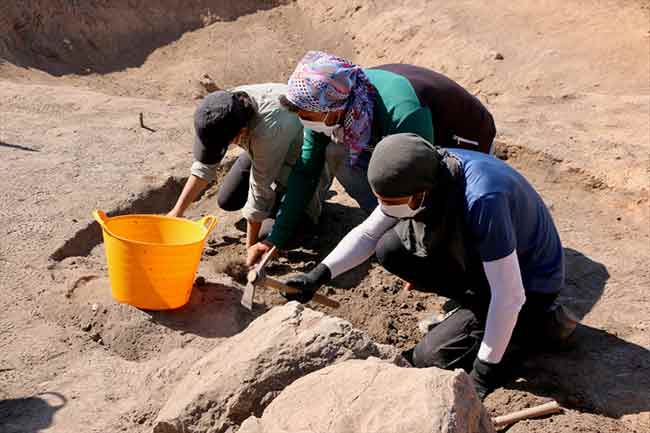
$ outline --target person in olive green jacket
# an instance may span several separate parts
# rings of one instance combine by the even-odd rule
[[[187,209],[216,177],[220,164],[231,144],[243,149],[225,177],[221,179],[217,200],[219,207],[226,211],[241,211],[247,226],[246,246],[250,247],[268,235],[288,182],[292,168],[300,156],[303,137],[303,127],[297,116],[281,106],[279,97],[287,93],[287,84],[265,83],[239,86],[233,89],[217,91],[209,94],[201,101],[194,114],[195,139],[193,147],[194,162],[191,167],[191,175],[168,216],[182,217]],[[323,167],[319,175],[319,183],[301,213],[301,222],[310,227],[317,224],[331,180],[327,167]]]
[[[369,214],[377,205],[377,200],[368,183],[367,170],[374,146],[384,137],[399,133],[414,133],[437,146],[462,148],[491,153],[496,130],[492,116],[480,101],[451,79],[428,69],[406,64],[384,65],[365,69],[339,57],[317,51],[310,51],[305,55],[288,81],[287,94],[280,97],[280,101],[288,110],[296,112],[304,126],[304,136],[301,155],[294,166],[288,182],[287,191],[270,234],[266,239],[248,248],[247,263],[250,267],[273,247],[284,248],[299,224],[302,212],[317,185],[320,173],[326,161],[330,171],[353,199]]]

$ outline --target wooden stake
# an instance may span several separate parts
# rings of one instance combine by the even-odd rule
[[[492,419],[495,428],[499,429],[510,425],[522,420],[534,418],[561,412],[562,409],[556,401],[552,401],[547,403],[501,416],[496,417]]]

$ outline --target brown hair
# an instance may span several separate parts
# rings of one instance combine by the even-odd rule
[[[256,112],[255,106],[250,96],[246,92],[242,91],[238,91],[233,93],[234,97],[240,102],[239,109],[241,110],[243,123],[241,127],[245,127],[248,122],[252,119]]]
[[[291,112],[296,113],[301,109],[296,105],[289,101],[285,94],[278,97],[279,103],[286,109]]]

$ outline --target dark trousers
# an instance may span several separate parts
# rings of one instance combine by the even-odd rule
[[[236,211],[243,208],[247,200],[250,174],[252,165],[252,161],[247,153],[243,152],[239,156],[229,171],[223,179],[217,197],[217,201],[220,208],[227,211]]]
[[[226,211],[237,211],[242,209],[247,202],[252,162],[247,152],[242,152],[222,181],[217,197],[217,202],[220,208]],[[258,238],[263,241],[271,232],[275,221],[275,217],[282,203],[283,194],[276,194],[275,202],[268,218],[263,221]],[[289,246],[300,240],[300,237],[307,234],[315,228],[310,218],[305,214],[296,232],[296,236],[292,239]]]
[[[394,230],[390,230],[379,241],[376,251],[377,258],[385,269],[421,289],[434,292],[458,302],[461,306],[444,320],[433,327],[413,349],[405,354],[415,367],[437,367],[447,369],[461,368],[470,370],[484,336],[486,319],[490,300],[490,289],[480,262],[470,263],[465,271],[447,258],[442,256],[418,257],[408,252]],[[555,303],[558,294],[543,294],[526,292],[526,303],[520,312],[506,356],[514,353],[515,347],[524,349],[531,343],[541,347],[560,339],[563,329],[558,325],[556,317],[557,309]]]
[[[242,152],[237,159],[222,181],[217,197],[217,202],[220,208],[226,211],[237,211],[243,208],[248,198],[248,194],[252,162],[247,152]],[[265,239],[270,234],[274,222],[274,218],[280,206],[282,197],[278,194],[269,218],[262,222],[262,226],[259,233],[259,240]]]

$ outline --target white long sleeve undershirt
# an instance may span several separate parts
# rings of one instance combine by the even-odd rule
[[[510,341],[519,313],[526,299],[521,274],[518,258],[515,250],[510,255],[493,261],[483,262],[483,266],[487,277],[491,292],[491,298],[487,317],[485,333],[477,357],[484,362],[493,363],[499,363]]]
[[[478,358],[489,363],[496,363],[500,362],[508,345],[521,308],[526,300],[521,275],[518,258],[515,250],[509,255],[500,259],[483,263],[484,268],[491,291],[491,297],[488,313],[485,333],[479,349]],[[397,224],[399,219],[388,216],[382,212],[379,205],[367,219],[348,233],[322,262],[329,268],[333,278],[361,264],[373,255],[378,242],[385,233]]]
[[[322,262],[329,268],[333,278],[361,264],[373,255],[377,244],[381,237],[389,230],[396,225],[399,219],[388,216],[381,211],[380,206],[377,206],[373,212],[359,225],[349,232],[339,243],[336,247]]]

